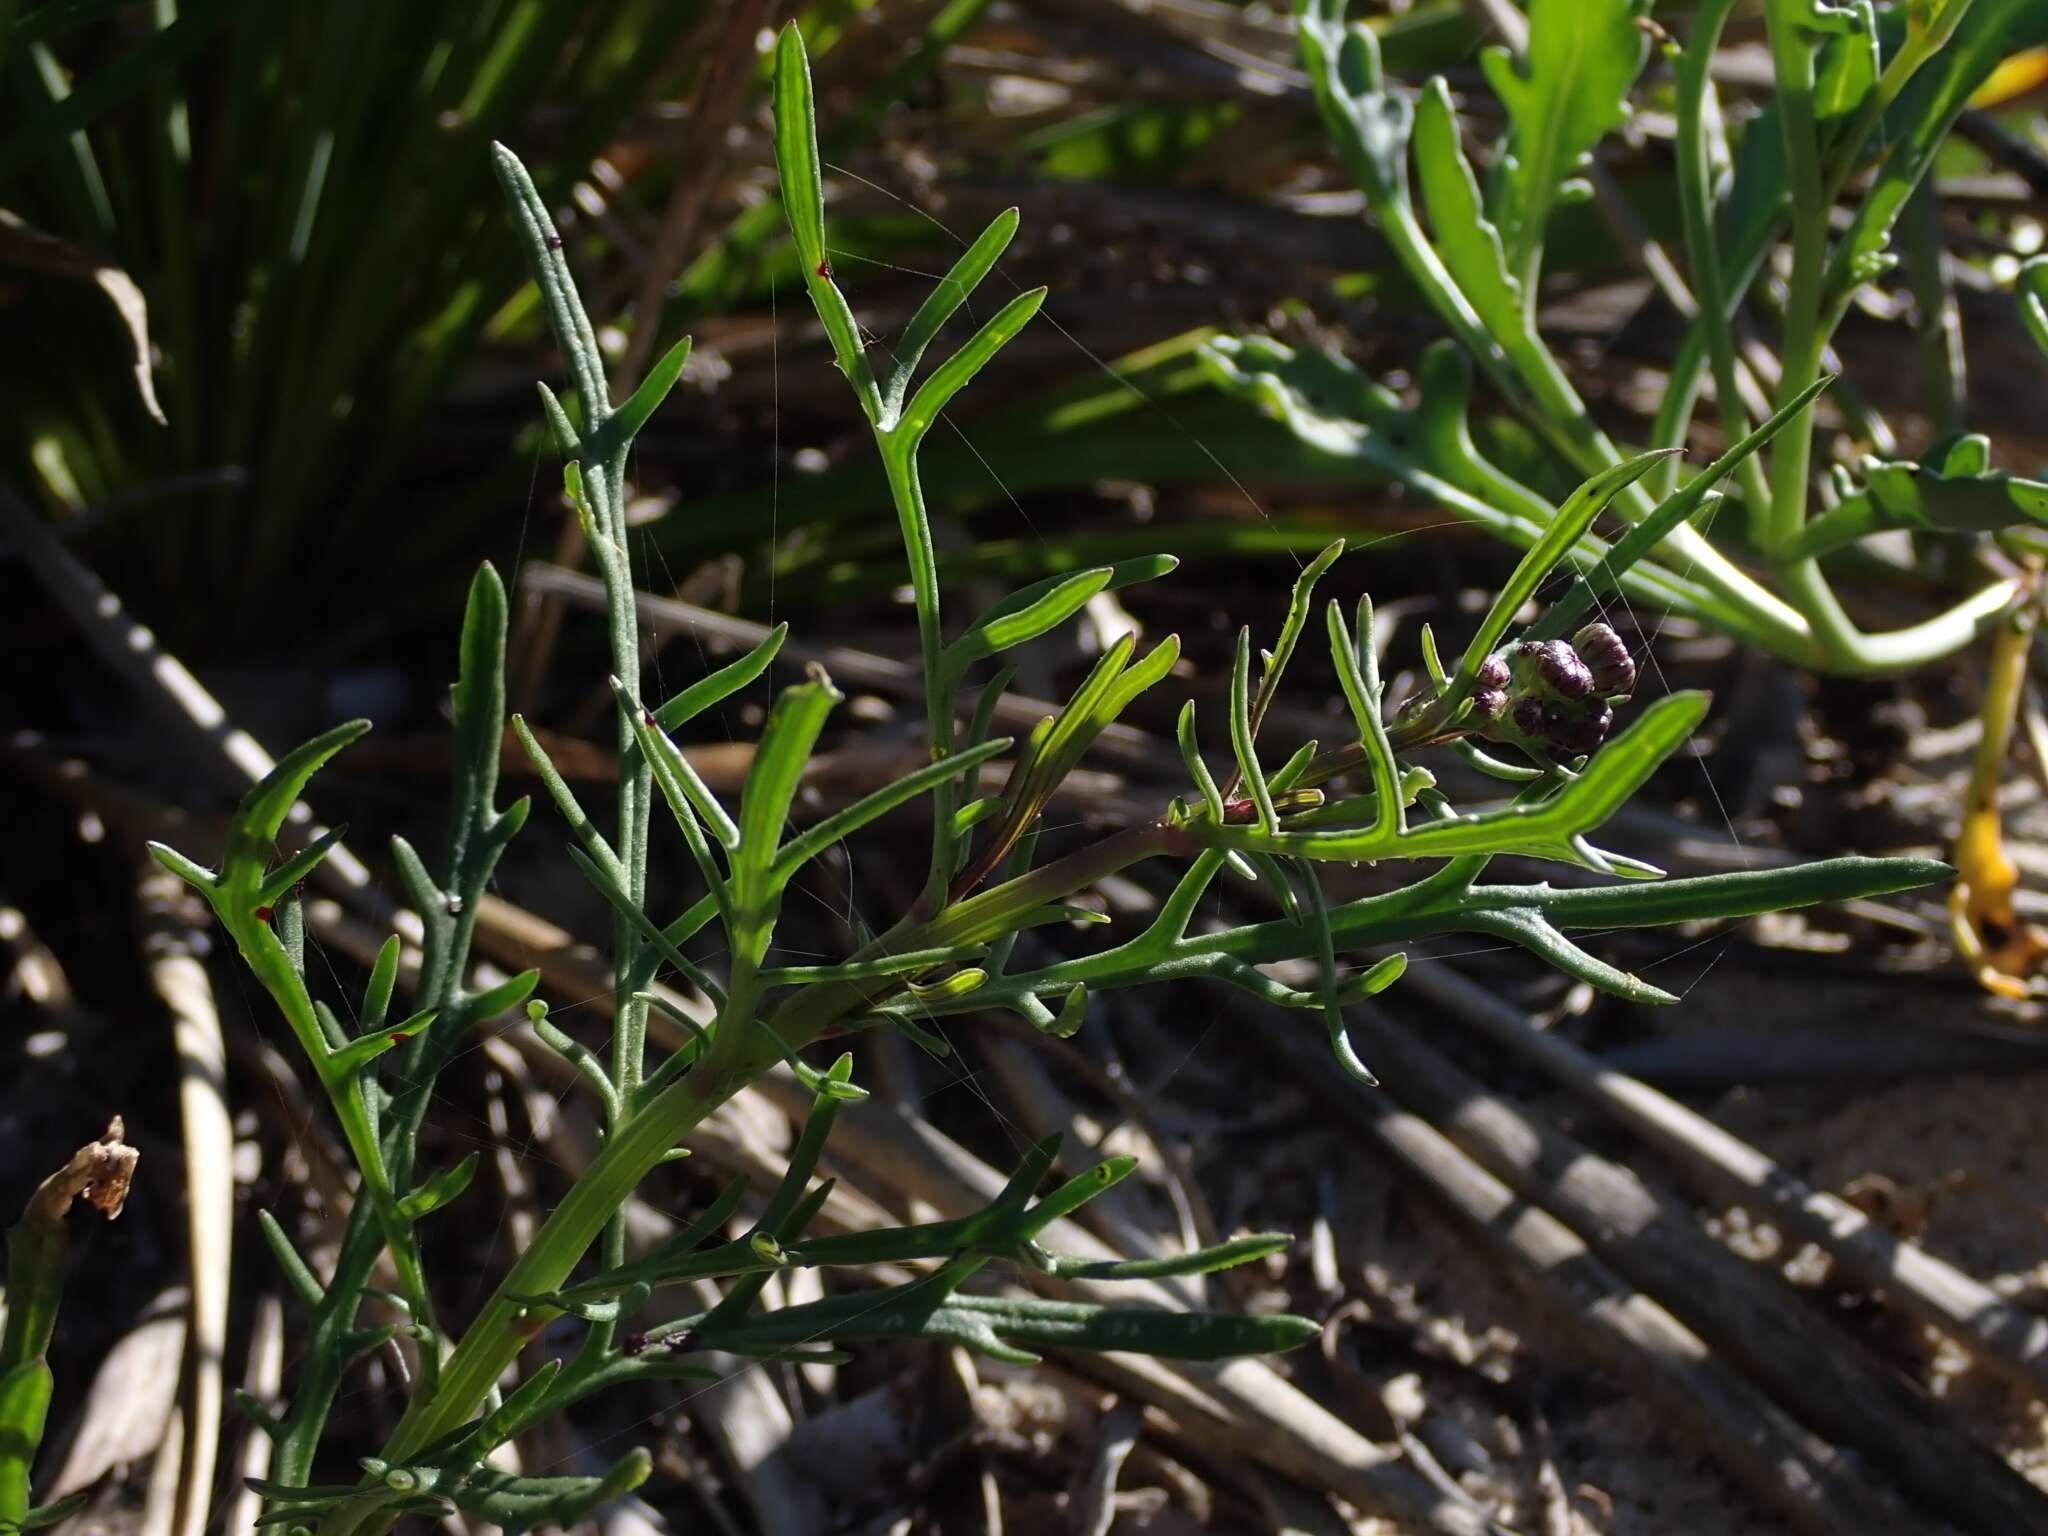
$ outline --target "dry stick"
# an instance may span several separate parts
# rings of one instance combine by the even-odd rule
[[[170,1013],[179,1071],[179,1100],[186,1169],[190,1297],[182,1403],[185,1426],[171,1528],[174,1536],[200,1536],[207,1525],[215,1477],[224,1397],[223,1363],[226,1346],[234,1213],[233,1132],[227,1102],[224,1041],[213,992],[200,954],[203,950],[189,889],[153,861],[146,861],[137,883],[143,947],[153,988]]]
[[[1072,1162],[1078,1156],[1092,1163],[1096,1151],[1079,1132],[1076,1106],[1057,1088],[1045,1066],[1043,1055],[1022,1042],[992,1034],[978,1042],[1030,1137],[1039,1138],[1056,1133],[1065,1138],[1062,1162],[1069,1164],[1068,1172],[1080,1171]],[[1169,1251],[1157,1240],[1135,1180],[1112,1187],[1085,1205],[1078,1220],[1096,1230],[1129,1257],[1154,1257]],[[1180,1307],[1202,1307],[1207,1301],[1204,1276],[1166,1278],[1161,1284],[1175,1293]],[[1166,1154],[1154,1144],[1162,1161]]]
[[[1924,1393],[1845,1336],[1824,1329],[1783,1283],[1739,1258],[1701,1230],[1689,1210],[1526,1110],[1492,1093],[1386,1016],[1362,1006],[1352,1011],[1354,1042],[1407,1107],[1428,1119],[1526,1199],[1539,1203],[1580,1233],[1617,1272],[1666,1305],[1815,1430],[1862,1453],[1900,1484],[1962,1528],[1992,1536],[2048,1532],[2048,1500],[2014,1469],[1955,1425]]]
[[[36,934],[23,911],[0,897],[0,968],[5,970],[4,980],[0,980],[0,998],[21,1000],[62,1028],[77,1020],[80,1013],[76,996],[59,957]]]
[[[753,77],[757,36],[768,21],[774,0],[731,0],[691,102],[687,129],[675,156],[678,171],[633,308],[633,323],[625,353],[614,373],[613,390],[623,398],[643,376],[660,334],[660,317],[669,289],[695,248],[704,209],[726,163],[729,133]]]
[[[1143,1422],[1143,1410],[1134,1402],[1120,1401],[1102,1421],[1097,1448],[1085,1476],[1072,1494],[1067,1528],[1078,1536],[1108,1536],[1116,1516],[1115,1498],[1122,1467],[1137,1443]]]
[[[1429,1486],[1414,1470],[1361,1435],[1262,1361],[1241,1358],[1218,1366],[1110,1354],[1070,1360],[1072,1369],[1140,1394],[1183,1417],[1192,1413],[1228,1430],[1232,1455],[1253,1457],[1283,1473],[1367,1509],[1381,1510],[1444,1536],[1489,1536],[1499,1530],[1475,1505],[1454,1503]],[[985,1205],[1004,1187],[1004,1176],[925,1122],[871,1100],[843,1107],[835,1123],[831,1157],[851,1162],[947,1215],[960,1216]],[[1042,1233],[1047,1247],[1092,1258],[1122,1257],[1076,1222],[1062,1217]],[[1075,1287],[1097,1299],[1170,1308],[1178,1305],[1171,1293],[1145,1281]],[[763,1077],[755,1086],[793,1117],[807,1112],[812,1095],[784,1070]]]
[[[1293,1019],[1248,1004],[1239,1010],[1288,1066],[1343,1110],[1343,1126],[1375,1146],[1413,1176],[1628,1386],[1641,1392],[1679,1428],[1682,1442],[1696,1442],[1757,1499],[1804,1531],[1842,1536],[1938,1530],[1857,1476],[1834,1448],[1807,1430],[1727,1365],[1698,1335],[1594,1256],[1583,1239],[1544,1207],[1516,1194],[1423,1119],[1399,1107],[1388,1094],[1334,1070],[1325,1045]],[[1367,1056],[1391,1083],[1398,1082],[1410,1063],[1384,1051]]]
[[[1839,1197],[1809,1188],[1760,1151],[1633,1077],[1607,1069],[1566,1040],[1537,1030],[1524,1014],[1444,965],[1421,960],[1410,965],[1408,985],[1476,1029],[1481,1035],[1529,1060],[1570,1092],[1603,1109],[1669,1159],[1689,1185],[1704,1197],[1742,1205],[1768,1216],[1788,1232],[1825,1250],[1841,1270],[1920,1322],[1931,1325],[2033,1397],[2048,1398],[2048,1318],[2005,1300],[1972,1276],[1882,1228]]]
[[[244,1390],[266,1409],[276,1413],[282,1381],[284,1342],[282,1301],[275,1292],[266,1291],[259,1296],[249,1341]],[[245,1436],[239,1470],[243,1484],[229,1505],[223,1536],[257,1536],[264,1498],[248,1485],[250,1479],[267,1479],[271,1468],[272,1443],[267,1434],[252,1426]]]
[[[0,483],[0,523],[25,560],[108,667],[146,699],[162,707],[173,724],[205,744],[201,765],[220,774],[238,790],[260,780],[275,762],[259,743],[229,722],[222,706],[179,660],[160,645],[152,631],[128,615],[122,603],[9,488]],[[317,870],[330,881],[360,889],[372,888],[368,870],[338,841]],[[308,842],[326,829],[312,823],[311,813],[302,801],[293,805],[288,821],[302,828]]]

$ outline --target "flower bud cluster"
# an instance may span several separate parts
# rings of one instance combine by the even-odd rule
[[[1479,669],[1473,699],[1475,716],[1487,722],[1477,734],[1521,748],[1537,756],[1567,760],[1590,755],[1604,742],[1614,719],[1612,705],[1633,692],[1637,670],[1625,644],[1609,625],[1596,622],[1583,627],[1569,644],[1560,639],[1519,642],[1489,656]]]

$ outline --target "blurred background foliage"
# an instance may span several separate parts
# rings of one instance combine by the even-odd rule
[[[503,232],[483,147],[514,142],[565,215],[574,261],[591,276],[621,371],[680,332],[700,333],[689,406],[668,413],[641,453],[656,558],[676,577],[731,552],[758,602],[772,563],[784,590],[830,596],[885,576],[895,552],[870,469],[834,470],[846,418],[807,315],[791,307],[791,255],[770,199],[760,34],[781,12],[759,0],[492,0],[451,10],[387,0],[281,6],[245,0],[28,0],[0,22],[0,475],[35,502],[168,644],[200,659],[278,646],[337,658],[392,645],[445,607],[478,557],[554,547],[554,500],[533,493],[538,421],[525,385],[542,342],[532,291]],[[1281,19],[1214,5],[1160,18],[1120,5],[843,2],[805,8],[825,96],[844,275],[869,326],[886,333],[922,274],[950,261],[954,236],[1009,201],[1027,205],[1016,283],[1054,283],[1053,321],[1023,345],[996,405],[930,453],[934,499],[959,510],[996,506],[973,562],[1011,575],[1100,557],[1115,533],[1038,542],[1027,515],[1034,498],[1108,481],[1216,484],[1290,464],[1321,475],[1282,434],[1209,394],[1189,355],[1198,326],[1253,318],[1313,290],[1310,272],[1370,271],[1373,243],[1359,223],[1278,203],[1318,138]],[[1480,34],[1456,3],[1418,6],[1387,27],[1390,63],[1417,70],[1456,64]],[[1243,496],[1228,519],[1169,536],[1191,552],[1319,543],[1321,533],[1260,517]],[[126,317],[93,275],[111,267],[133,280],[148,314]],[[143,324],[155,401],[126,380],[136,348]]]
[[[546,361],[534,295],[502,230],[483,148],[500,137],[524,154],[562,219],[620,377],[685,331],[698,337],[686,388],[643,441],[638,460],[644,582],[765,618],[774,604],[872,599],[896,584],[894,530],[799,287],[771,196],[762,39],[790,8],[763,0],[488,0],[450,10],[388,0],[282,5],[245,0],[15,0],[0,16],[0,478],[35,504],[140,617],[195,663],[287,654],[329,668],[402,658],[459,593],[478,557],[573,556],[526,382]],[[1222,0],[865,0],[799,7],[817,56],[840,278],[872,333],[889,335],[968,232],[1010,203],[1026,215],[1006,280],[1053,289],[1046,320],[1007,353],[996,382],[929,444],[925,473],[954,575],[1018,579],[1151,548],[1214,561],[1318,548],[1336,528],[1400,533],[1442,519],[1392,492],[1350,493],[1372,471],[1319,455],[1209,387],[1193,353],[1205,334],[1249,325],[1341,345],[1396,386],[1434,328],[1326,148],[1285,14]],[[1680,237],[1667,128],[1670,69],[1653,59],[1630,134],[1602,152],[1613,200],[1566,207],[1551,230],[1544,326],[1617,436],[1649,410],[1675,325],[1641,268]],[[1997,284],[1988,264],[2020,245],[1983,136],[2000,131],[2038,161],[2024,79],[1944,153],[1968,301]],[[1498,134],[1498,103],[1479,83],[1487,4],[1424,0],[1371,15],[1393,79],[1447,71],[1481,140]],[[1570,486],[1525,429],[1481,395],[1473,429],[1494,461],[1553,498]],[[1769,92],[1758,19],[1740,14],[1718,79],[1735,120]],[[16,635],[39,599],[18,561],[0,558]],[[1655,19],[1682,36],[1690,8],[1664,4]],[[147,388],[127,377],[141,347]]]

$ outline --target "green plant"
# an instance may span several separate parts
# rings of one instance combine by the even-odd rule
[[[26,1205],[20,1221],[6,1232],[7,1277],[4,1328],[0,1328],[0,1532],[7,1536],[56,1524],[85,1502],[82,1492],[47,1505],[32,1506],[30,1496],[32,1463],[44,1433],[54,1383],[46,1357],[61,1306],[69,1243],[66,1218],[73,1203],[83,1198],[110,1220],[118,1217],[125,1202],[139,1153],[124,1141],[123,1121],[116,1115],[103,1137],[80,1148],[64,1166],[42,1181]]]
[[[522,739],[574,838],[572,857],[614,909],[615,1020],[608,1062],[552,1025],[527,975],[479,997],[463,990],[469,915],[526,806],[494,809],[504,597],[488,568],[473,586],[456,694],[457,804],[441,880],[402,844],[396,860],[428,929],[420,1014],[386,1026],[398,947],[380,954],[352,1034],[310,994],[294,947],[290,891],[324,853],[321,843],[269,867],[281,815],[316,769],[363,729],[345,725],[298,750],[243,802],[217,873],[159,847],[157,856],[204,892],[314,1063],[362,1168],[363,1187],[333,1279],[316,1281],[273,1222],[264,1227],[313,1320],[300,1385],[285,1416],[262,1421],[281,1445],[272,1515],[334,1535],[386,1529],[399,1514],[458,1507],[510,1526],[570,1517],[648,1475],[641,1451],[597,1479],[517,1479],[484,1466],[492,1447],[600,1388],[693,1375],[701,1350],[775,1359],[871,1338],[936,1337],[1016,1361],[1052,1346],[1210,1359],[1294,1346],[1316,1330],[1303,1318],[1177,1313],[971,1292],[964,1285],[994,1263],[1036,1276],[1111,1280],[1225,1268],[1272,1252],[1285,1239],[1261,1233],[1173,1259],[1097,1264],[1049,1252],[1038,1235],[1130,1170],[1114,1158],[1042,1192],[1058,1142],[1033,1146],[986,1209],[963,1219],[827,1238],[808,1233],[830,1188],[810,1182],[840,1105],[862,1097],[846,1053],[819,1070],[803,1054],[831,1038],[887,1027],[942,1053],[946,1017],[1006,1008],[1052,1034],[1073,1031],[1100,990],[1208,978],[1323,1017],[1337,1058],[1365,1077],[1344,1036],[1344,1007],[1399,977],[1401,953],[1348,968],[1338,956],[1452,931],[1502,936],[1603,989],[1646,1002],[1671,997],[1574,945],[1568,931],[1727,917],[1917,886],[1944,873],[1928,861],[1846,859],[1767,873],[1641,884],[1657,871],[1587,841],[1689,735],[1706,704],[1696,693],[1663,698],[1587,758],[1584,719],[1625,682],[1595,629],[1563,645],[1600,583],[1621,580],[1641,547],[1616,547],[1581,595],[1511,639],[1513,615],[1610,500],[1655,467],[1652,454],[1595,477],[1560,513],[1435,688],[1388,718],[1363,604],[1354,622],[1333,602],[1323,625],[1350,714],[1345,745],[1267,766],[1256,737],[1312,616],[1313,587],[1343,550],[1334,544],[1306,568],[1255,680],[1249,631],[1239,635],[1230,697],[1231,776],[1219,784],[1199,751],[1190,705],[1179,734],[1197,792],[1144,824],[1039,863],[1039,811],[1103,730],[1170,672],[1175,640],[1137,659],[1129,637],[1111,646],[1063,709],[1017,746],[988,732],[1008,671],[983,680],[962,730],[962,687],[1011,649],[1054,630],[1102,589],[1163,575],[1172,562],[1146,559],[1039,582],[949,634],[918,492],[917,449],[926,428],[1038,306],[1037,292],[1012,300],[917,384],[920,357],[1001,254],[1015,216],[1000,217],[946,276],[878,373],[827,262],[808,63],[793,26],[774,61],[778,168],[808,287],[886,464],[910,566],[927,690],[930,763],[791,835],[798,784],[841,696],[821,672],[780,692],[759,736],[736,811],[705,785],[670,735],[767,671],[785,632],[652,708],[642,701],[624,506],[629,447],[681,370],[681,343],[622,405],[609,405],[590,325],[548,213],[516,156],[500,148],[496,162],[583,409],[580,424],[543,385],[542,407],[567,464],[563,478],[609,590],[620,774],[618,823],[607,837],[523,726]],[[419,1222],[463,1191],[470,1164],[422,1177],[414,1142],[437,1071],[476,1022],[520,1003],[602,1106],[604,1143],[456,1341],[438,1326],[420,1262]],[[745,1195],[732,1185],[659,1249],[629,1256],[621,1211],[629,1196],[738,1090],[784,1066],[810,1087],[815,1103],[781,1180],[741,1237],[725,1235]],[[833,964],[788,964],[775,950],[785,892],[810,860],[913,800],[925,803],[934,828],[926,879],[909,910]],[[398,1428],[357,1484],[313,1485],[313,1453],[346,1358],[388,1334],[357,1323],[379,1251],[393,1256],[420,1365]],[[1145,930],[1100,950],[1026,970],[1012,963],[1023,930],[1088,917],[1071,900],[1116,871],[1153,857],[1185,860],[1186,873]],[[910,1281],[766,1312],[755,1305],[776,1268],[925,1263]],[[1402,754],[1442,744],[1519,783],[1509,804],[1461,813]],[[666,967],[689,978],[717,1007],[679,1050],[647,1061],[649,986]],[[664,804],[704,891],[673,919],[646,910],[652,810]],[[1192,923],[1208,887],[1227,868],[1271,883],[1286,915],[1212,932]],[[1379,859],[1429,863],[1427,874],[1384,895],[1330,902],[1317,866]],[[1479,883],[1491,860],[1508,853],[1635,878],[1603,889]],[[643,1333],[629,1326],[653,1288],[706,1279],[724,1283],[718,1303]],[[502,1377],[545,1324],[566,1315],[585,1325],[580,1345],[497,1397]],[[1287,959],[1315,966],[1314,989],[1290,987],[1259,967]],[[1657,517],[1682,518],[1712,482],[1704,478],[1669,498]],[[1472,738],[1504,739],[1531,759],[1527,767],[1489,757]],[[1553,740],[1545,711],[1569,698],[1576,710]],[[1519,727],[1512,691],[1538,702],[1534,729]],[[983,791],[981,773],[1008,754],[1006,785]]]
[[[1954,120],[2004,56],[2048,40],[2048,10],[2032,0],[1931,0],[1878,12],[1872,0],[1764,0],[1776,97],[1748,127],[1733,158],[1708,73],[1735,0],[1702,0],[1684,48],[1675,47],[1678,194],[1696,312],[1677,357],[1649,443],[1676,447],[1687,440],[1704,379],[1712,378],[1717,421],[1728,442],[1748,437],[1755,415],[1789,416],[1767,452],[1740,464],[1732,480],[1761,577],[1706,534],[1712,502],[1661,535],[1623,583],[1630,596],[1693,618],[1800,665],[1847,674],[1904,670],[1958,649],[2009,610],[2020,588],[2009,567],[1941,614],[1890,633],[1861,631],[1840,603],[1821,562],[1881,530],[1998,534],[2016,548],[2037,549],[2048,517],[2048,485],[1990,470],[1987,440],[1958,432],[1946,348],[1935,359],[1945,435],[1925,464],[1878,456],[1889,437],[1852,412],[1851,431],[1870,451],[1853,463],[1838,461],[1817,507],[1812,492],[1816,423],[1811,403],[1829,341],[1858,296],[1898,260],[1888,249],[1895,221],[1906,215],[1905,261],[1924,310],[1940,312],[1942,255],[1927,176]],[[1332,353],[1251,337],[1221,339],[1205,350],[1214,377],[1326,452],[1364,461],[1513,543],[1531,544],[1555,521],[1555,507],[1476,450],[1465,423],[1475,368],[1570,473],[1591,476],[1624,462],[1536,328],[1539,281],[1551,211],[1580,191],[1579,164],[1620,121],[1649,47],[1643,0],[1533,0],[1523,57],[1492,48],[1481,61],[1508,121],[1484,187],[1467,159],[1450,90],[1440,75],[1413,97],[1385,79],[1373,30],[1344,20],[1345,0],[1297,0],[1301,51],[1326,128],[1402,269],[1450,334],[1423,356],[1412,407]],[[1777,309],[1780,375],[1767,408],[1737,353],[1734,318],[1746,302]],[[1676,484],[1676,461],[1614,502],[1623,525],[1644,526],[1654,502],[1646,487]],[[1829,214],[1855,177],[1868,173],[1844,233],[1831,240]],[[1791,261],[1782,297],[1767,290],[1766,256],[1784,238]]]
[[[325,600],[327,622],[360,623],[348,593],[366,581],[438,605],[465,577],[487,517],[504,504],[498,452],[435,464],[432,516],[417,515],[418,443],[478,345],[527,312],[518,254],[482,237],[496,214],[484,149],[549,109],[548,186],[567,190],[649,95],[676,83],[677,44],[707,13],[703,5],[652,0],[493,0],[453,9],[374,0],[294,5],[28,0],[0,52],[0,206],[132,275],[148,295],[164,426],[151,423],[134,393],[105,387],[124,344],[85,285],[48,285],[6,311],[10,342],[0,362],[0,471],[63,519],[107,507],[119,530],[96,551],[102,570],[124,591],[205,587],[228,597],[188,639],[195,652],[271,638]],[[332,580],[303,587],[291,614],[272,600],[286,574],[325,568]],[[357,565],[372,548],[405,548],[408,558]],[[185,617],[175,606],[159,617],[168,633]]]

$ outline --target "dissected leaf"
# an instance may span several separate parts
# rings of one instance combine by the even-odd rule
[[[1809,522],[1788,548],[1789,556],[1801,558],[1823,554],[1885,529],[1908,528],[1927,533],[1998,532],[2015,527],[2048,525],[2048,483],[1984,469],[1984,440],[1967,438],[1955,442],[1941,466],[1866,458],[1860,463],[1860,485],[1843,475],[1837,504]]]
[[[1480,58],[1486,77],[1507,110],[1511,124],[1497,216],[1510,250],[1510,267],[1526,284],[1532,282],[1551,211],[1584,158],[1628,116],[1627,94],[1644,62],[1648,39],[1636,23],[1647,11],[1647,0],[1531,0],[1526,55],[1518,62],[1502,48],[1485,49]]]

